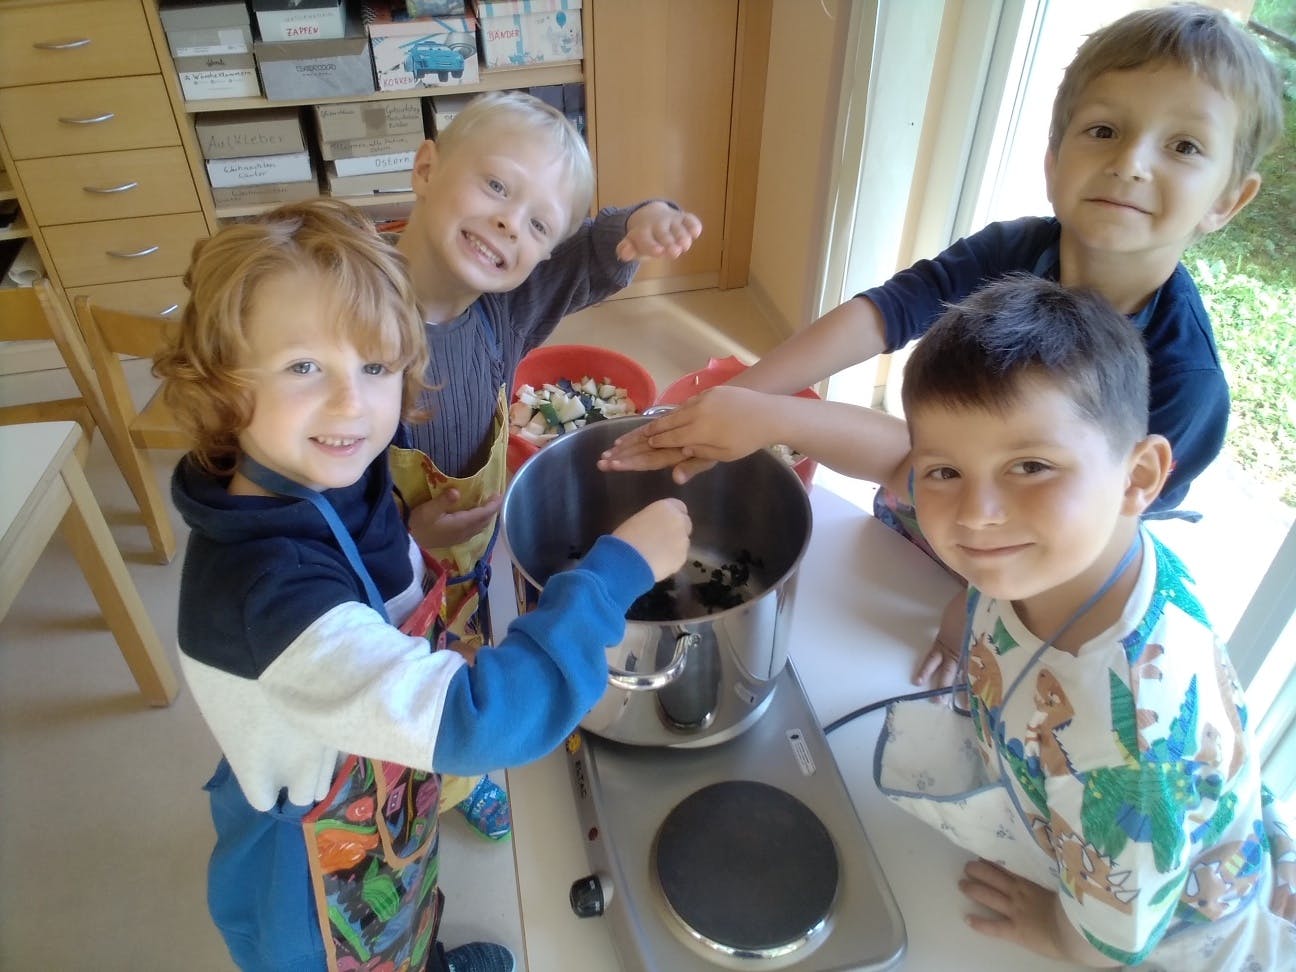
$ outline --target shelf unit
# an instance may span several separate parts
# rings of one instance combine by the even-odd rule
[[[0,229],[0,241],[6,241],[31,238],[32,234],[31,228],[27,224],[20,208],[15,218],[8,226]],[[0,203],[18,198],[7,171],[0,169]]]

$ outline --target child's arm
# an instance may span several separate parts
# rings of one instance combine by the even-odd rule
[[[616,248],[617,257],[625,262],[651,258],[677,258],[687,251],[702,232],[702,224],[698,217],[661,201],[651,201],[634,210],[626,222],[626,234]]]
[[[653,582],[672,575],[686,560],[692,524],[682,501],[667,498],[650,505],[597,542],[578,566],[554,575],[545,585],[537,608],[513,622],[495,650],[479,653],[473,666],[458,671],[445,696],[432,762],[439,772],[469,775],[502,766],[520,765],[539,758],[556,747],[598,701],[607,687],[606,649],[624,637],[626,610]]]
[[[683,483],[692,476],[688,460],[730,461],[775,444],[783,444],[843,474],[906,490],[909,444],[905,421],[880,411],[844,403],[764,393],[727,385],[706,390],[667,414],[621,437],[598,463],[600,468],[611,471],[676,467],[676,480]]]
[[[1071,923],[1062,908],[1058,894],[984,860],[976,860],[966,866],[958,887],[967,897],[995,913],[994,917],[967,915],[964,921],[977,932],[1015,944],[1042,956],[1071,961],[1091,968],[1111,968],[1120,964],[1096,950]]]

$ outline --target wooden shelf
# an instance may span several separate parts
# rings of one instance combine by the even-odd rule
[[[21,212],[8,227],[0,228],[0,241],[20,239],[24,239],[32,237],[32,231],[26,223]],[[1,198],[13,198],[11,194],[9,197],[0,197]]]
[[[191,114],[221,111],[274,108],[363,101],[367,102],[477,93],[496,90],[581,82],[583,78],[581,62],[569,62],[555,65],[482,71],[480,82],[475,84],[430,86],[398,91],[383,91],[327,98],[308,98],[284,100],[271,100],[264,97],[217,99],[184,102],[184,110]]]
[[[4,169],[0,169],[0,201],[6,201],[16,198],[16,191],[13,187],[9,174]]]
[[[357,208],[374,208],[391,205],[412,205],[416,195],[412,192],[390,192],[376,193],[370,196],[339,196],[335,198]],[[215,215],[220,219],[229,219],[254,215],[275,208],[279,203],[269,203],[241,206],[215,207]],[[324,192],[320,196],[328,196]]]

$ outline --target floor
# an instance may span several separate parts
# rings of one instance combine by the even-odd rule
[[[185,689],[170,708],[153,710],[144,705],[67,547],[58,539],[46,550],[0,628],[0,959],[0,969],[185,970],[189,972],[227,972],[232,966],[205,907],[205,866],[213,835],[202,786],[217,761],[218,751]],[[603,344],[633,356],[648,367],[660,389],[713,356],[738,354],[750,360],[775,344],[778,335],[747,291],[702,292],[615,300],[564,320],[554,342]],[[491,844],[472,833],[456,813],[444,819],[440,880],[448,898],[441,938],[450,946],[477,939],[501,941],[523,955],[511,844]],[[89,479],[162,640],[173,644],[181,554],[165,567],[149,562],[147,539],[129,493],[100,438],[90,450]],[[152,453],[159,479],[167,477],[179,453]],[[21,382],[6,377],[0,399],[22,400]],[[45,374],[29,382],[50,397],[52,382]],[[152,383],[144,367],[133,375],[140,392]],[[175,516],[181,551],[185,527]]]
[[[0,969],[185,970],[189,972],[227,972],[232,966],[204,908],[204,872],[213,834],[201,788],[217,759],[217,750],[186,691],[168,708],[154,711],[143,704],[68,550],[58,539],[45,553],[0,628],[0,958]],[[748,291],[709,291],[612,301],[564,320],[553,341],[602,344],[632,355],[648,367],[660,389],[713,356],[736,354],[750,361],[778,341],[778,334]],[[1209,591],[1219,630],[1228,632],[1292,520],[1292,511],[1256,490],[1228,462],[1220,461],[1199,480],[1191,504],[1209,513],[1202,523],[1159,526]],[[442,939],[451,946],[479,938],[501,941],[523,954],[511,845],[489,845],[452,813],[445,821],[441,850],[442,884],[448,896]],[[89,478],[162,639],[173,643],[181,555],[165,567],[149,562],[146,536],[122,479],[100,441],[95,441],[88,467]],[[817,483],[864,499],[871,489],[821,470]],[[152,456],[160,479],[168,476],[178,454],[158,452]],[[9,376],[0,385],[0,400],[20,400],[23,392]],[[46,376],[29,382],[52,395],[62,394]],[[1248,511],[1245,532],[1229,512],[1240,504]],[[148,387],[147,369],[136,368],[138,391]],[[182,550],[185,530],[175,518]]]

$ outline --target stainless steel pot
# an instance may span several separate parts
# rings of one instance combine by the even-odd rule
[[[595,423],[556,439],[522,467],[507,491],[503,506],[503,534],[511,556],[519,614],[531,610],[549,576],[574,564],[600,536],[652,501],[675,495],[685,501],[693,521],[692,547],[686,568],[632,606],[623,641],[608,650],[609,686],[581,726],[606,738],[637,745],[696,746],[716,744],[739,734],[762,715],[786,659],[796,572],[811,535],[811,510],[804,488],[792,469],[766,450],[736,462],[721,465],[680,487],[671,480],[669,471],[604,474],[595,467],[598,456],[619,436],[649,420],[638,416]]]

